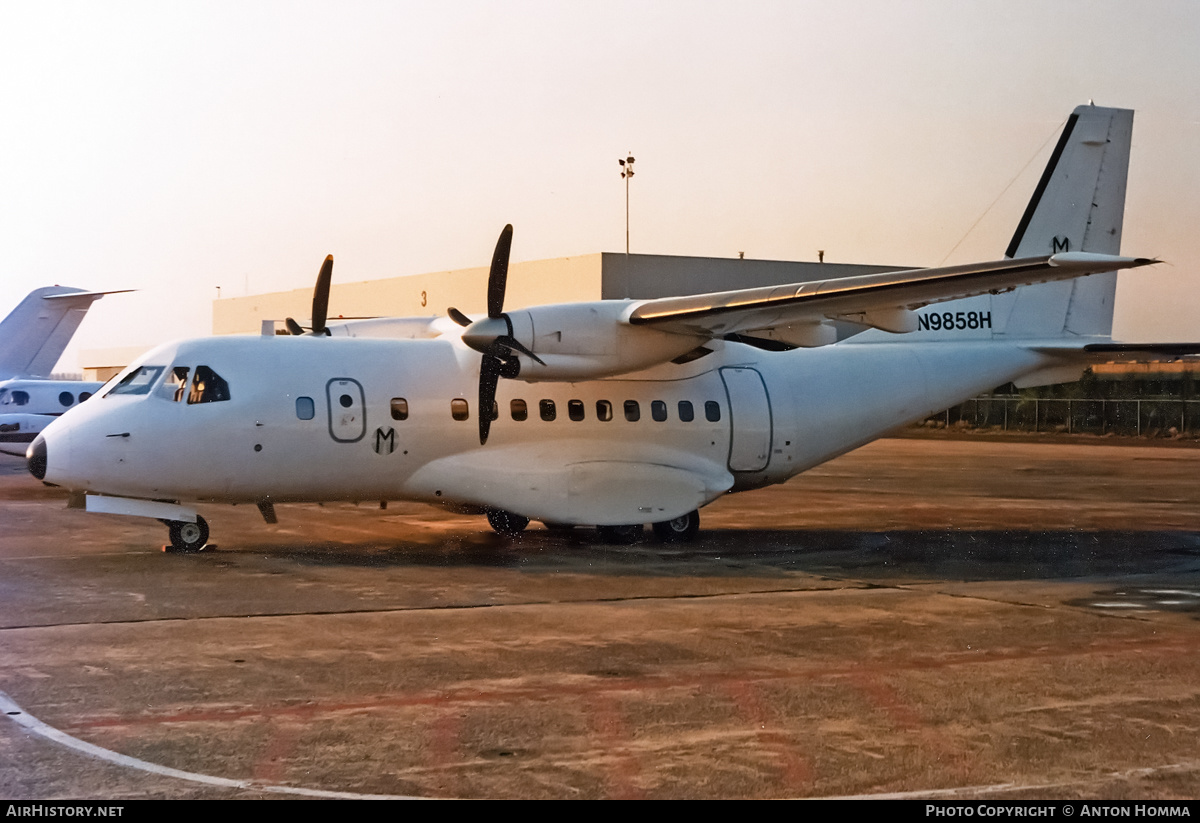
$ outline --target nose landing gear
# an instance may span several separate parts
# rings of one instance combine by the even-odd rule
[[[209,527],[203,517],[197,516],[196,522],[166,521],[168,527],[172,550],[177,552],[188,553],[203,551],[207,545],[209,536]]]

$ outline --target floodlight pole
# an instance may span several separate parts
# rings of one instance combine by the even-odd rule
[[[618,162],[622,168],[621,177],[626,181],[626,252],[627,258],[630,252],[629,241],[629,180],[634,175],[633,166],[635,159],[631,154],[624,159],[619,159]]]

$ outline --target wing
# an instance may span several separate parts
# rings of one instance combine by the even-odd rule
[[[627,322],[690,335],[718,336],[783,326],[817,325],[829,320],[846,320],[894,332],[909,332],[918,329],[914,310],[930,304],[988,293],[998,293],[1023,286],[1154,264],[1157,260],[1075,252],[1047,256],[1004,260],[978,264],[888,272],[823,281],[644,301],[632,309]]]

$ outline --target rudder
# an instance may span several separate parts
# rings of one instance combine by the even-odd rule
[[[1081,251],[1117,255],[1120,248],[1134,111],[1090,105],[1078,106],[1071,115],[1006,251],[1006,257],[1030,257],[1065,251]],[[1004,316],[1002,337],[1111,336],[1117,274],[1104,273],[1067,281],[1024,287],[993,301],[993,310]]]

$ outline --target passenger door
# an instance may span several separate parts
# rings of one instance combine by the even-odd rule
[[[772,423],[770,405],[765,385],[760,374],[754,368],[736,367],[720,368],[720,373],[726,388],[730,412],[731,442],[728,465],[731,471],[760,471],[766,468],[769,462],[772,442]]]
[[[366,431],[365,404],[363,388],[356,380],[345,378],[336,378],[328,381],[326,391],[329,413],[329,432],[334,441],[347,443],[356,442],[362,439]]]

